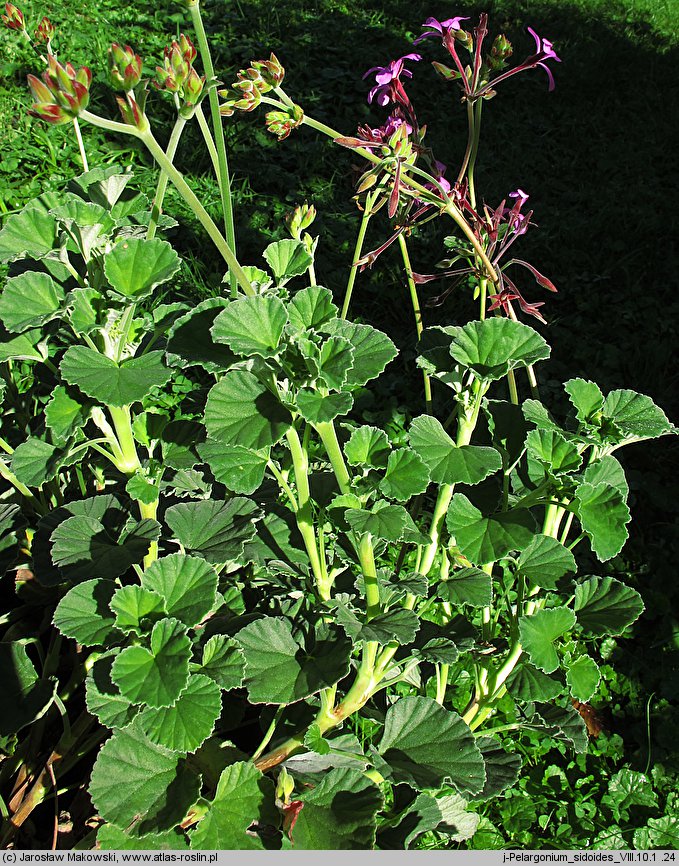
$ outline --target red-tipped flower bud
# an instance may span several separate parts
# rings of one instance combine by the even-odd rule
[[[142,60],[129,45],[122,47],[117,43],[113,43],[108,50],[109,77],[114,88],[128,92],[140,83],[142,72]]]
[[[79,115],[87,107],[89,100],[89,89],[92,78],[90,70],[86,67],[76,70],[69,62],[63,67],[51,53],[48,57],[48,69],[44,72],[42,81],[31,74],[27,77],[35,102],[28,113],[53,124],[66,123]]]
[[[54,37],[56,30],[54,26],[47,17],[43,17],[35,31],[34,38],[36,43],[41,44],[49,44]]]
[[[184,105],[192,107],[197,105],[202,95],[205,83],[205,79],[197,73],[195,69],[191,68],[189,75],[184,85],[183,89]]]
[[[486,64],[491,71],[498,71],[504,68],[508,59],[513,53],[513,49],[511,44],[504,34],[499,34],[495,39],[492,45],[490,53],[486,58]]]
[[[116,96],[116,100],[124,123],[135,127],[141,129],[146,126],[146,122],[143,111],[131,93],[127,93],[125,98]]]
[[[24,18],[22,12],[15,6],[8,2],[5,5],[5,14],[1,16],[4,24],[9,30],[21,31],[25,30]]]
[[[287,138],[293,129],[301,125],[304,118],[303,111],[299,105],[294,105],[283,110],[268,112],[265,116],[266,125],[269,132],[274,135],[280,140]]]
[[[252,61],[252,68],[256,70],[269,88],[274,88],[279,86],[283,81],[285,74],[285,70],[273,52],[268,60]]]

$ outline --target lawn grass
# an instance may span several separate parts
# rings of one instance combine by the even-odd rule
[[[679,2],[675,0],[508,0],[451,8],[444,3],[300,0],[204,3],[219,76],[228,84],[239,67],[274,50],[287,69],[286,91],[310,113],[350,135],[358,123],[379,124],[384,113],[367,105],[363,70],[407,53],[423,19],[489,11],[491,31],[506,30],[520,57],[532,50],[526,24],[552,39],[563,62],[555,66],[557,89],[550,94],[541,69],[509,82],[486,107],[476,187],[494,205],[518,185],[530,193],[537,228],[522,240],[521,255],[544,271],[559,287],[559,295],[542,298],[527,285],[529,298],[545,300],[549,327],[542,329],[555,350],[542,379],[543,395],[557,401],[561,382],[577,374],[598,381],[604,389],[629,387],[651,395],[676,423],[679,418],[679,386],[675,358],[679,309],[674,149],[679,138],[679,116],[676,111],[679,57]],[[624,552],[604,569],[628,578],[644,594],[648,612],[615,650],[620,678],[603,686],[625,748],[619,759],[641,769],[650,764],[678,773],[679,633],[676,559],[679,554],[678,446],[672,441],[636,446],[624,459],[632,488],[633,534]],[[299,200],[313,201],[319,210],[319,280],[341,295],[357,226],[357,212],[352,200],[356,158],[303,128],[280,145],[265,134],[261,112],[224,122],[234,178],[239,246],[243,262],[257,264],[265,243],[284,234],[282,216]],[[59,188],[80,169],[69,126],[52,128],[26,117],[25,73],[40,71],[34,56],[7,31],[0,31],[0,214],[11,214],[44,189]],[[93,103],[98,111],[116,117],[114,102],[105,82],[106,47],[113,40],[131,43],[143,57],[150,75],[166,41],[186,26],[183,12],[175,5],[151,11],[144,3],[122,6],[108,0],[86,5],[63,0],[21,7],[35,20],[47,13],[61,32],[60,55],[94,70]],[[387,253],[376,270],[359,276],[355,312],[390,332],[404,349],[405,374],[414,349],[410,318],[398,257]],[[456,91],[437,80],[428,63],[420,63],[410,91],[435,152],[454,170],[464,148],[466,125]],[[175,195],[168,194],[166,209],[184,221],[173,239],[188,261],[179,291],[199,297],[218,290],[222,267],[216,256],[206,255],[203,237]],[[138,182],[151,194],[155,178],[149,161],[132,140],[105,139],[97,130],[84,130],[92,161],[117,161],[134,166]],[[216,216],[218,195],[195,132],[189,132],[177,159]],[[441,256],[441,233],[411,240],[414,270],[429,271]],[[427,323],[467,320],[466,301],[453,295],[440,307],[424,309]],[[168,136],[173,112],[158,93],[151,97],[160,140]],[[367,246],[385,239],[385,224],[376,219]],[[398,407],[397,376],[380,397]],[[443,59],[432,39],[421,47],[427,59]],[[440,291],[439,286],[423,293],[423,300]]]

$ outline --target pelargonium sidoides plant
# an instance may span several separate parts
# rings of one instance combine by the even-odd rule
[[[540,401],[534,365],[550,356],[547,342],[518,315],[540,316],[541,302],[526,300],[517,272],[553,292],[553,283],[516,251],[532,220],[523,189],[491,207],[477,195],[474,176],[483,107],[503,81],[540,65],[553,88],[554,46],[533,31],[534,53],[511,67],[512,46],[503,34],[487,46],[487,18],[428,19],[416,44],[440,42],[447,61],[432,63],[448,88],[459,89],[467,113],[468,143],[455,175],[430,151],[406,85],[422,55],[413,53],[368,71],[370,102],[385,113],[381,125],[345,136],[308,116],[283,90],[284,70],[275,56],[251,63],[226,90],[216,79],[197,1],[189,4],[196,45],[185,35],[170,43],[151,83],[176,104],[176,122],[165,150],[151,132],[142,62],[131,46],[111,45],[108,68],[123,119],[109,120],[88,110],[91,73],[60,61],[53,50],[54,27],[44,18],[31,38],[20,10],[8,3],[3,22],[46,53],[44,77],[30,76],[34,115],[49,123],[73,123],[85,170],[61,194],[44,194],[7,220],[0,234],[0,257],[11,269],[0,300],[2,380],[0,558],[14,595],[1,617],[0,674],[7,698],[0,709],[0,780],[6,809],[1,844],[15,843],[33,810],[86,784],[97,820],[88,842],[104,848],[404,848],[433,831],[442,845],[468,840],[478,824],[478,805],[511,788],[522,768],[508,738],[529,727],[581,751],[588,745],[584,723],[572,703],[597,695],[597,647],[604,636],[622,634],[644,610],[640,595],[615,578],[579,572],[575,552],[604,563],[620,551],[628,535],[627,481],[614,452],[626,444],[675,432],[649,397],[624,389],[604,395],[595,383],[575,377],[564,385],[572,410],[556,419]],[[266,125],[280,140],[306,124],[367,161],[356,191],[363,211],[345,295],[339,299],[315,280],[314,207],[298,207],[289,222],[290,238],[267,245],[258,265],[238,262],[222,123],[266,104]],[[424,392],[399,443],[352,412],[356,395],[378,379],[398,352],[388,334],[348,317],[356,276],[394,242],[401,252],[417,330]],[[162,234],[174,224],[161,207],[168,182],[177,188],[225,259],[225,293],[196,305],[154,302],[155,291],[175,276],[181,260]],[[131,174],[114,167],[89,167],[79,121],[141,140],[161,172],[153,202],[131,188]],[[173,162],[186,123],[199,125],[219,184],[225,225],[217,227]],[[464,324],[425,328],[417,288],[435,279],[473,288],[480,319]],[[432,274],[413,273],[407,244],[411,227],[447,219],[446,257]],[[363,250],[368,223],[379,210],[386,213],[385,241],[374,251]],[[524,376],[533,395],[520,402],[518,376]]]

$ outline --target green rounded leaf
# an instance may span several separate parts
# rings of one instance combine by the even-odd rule
[[[383,804],[383,798],[379,788],[358,770],[347,768],[335,768],[326,773],[316,787],[301,794],[300,799],[303,805],[291,830],[290,836],[295,850],[368,850],[374,847],[376,828],[376,816]]]
[[[559,667],[559,658],[553,643],[572,628],[575,623],[575,616],[571,610],[564,607],[539,610],[529,616],[523,616],[519,618],[519,630],[521,642],[534,665],[546,673],[551,673]]]
[[[12,455],[10,466],[19,481],[29,487],[40,487],[46,482],[55,477],[64,459],[64,451],[40,439],[30,438],[17,446]]]
[[[134,646],[124,649],[114,661],[112,669],[112,677],[123,695],[133,702],[139,702],[151,707],[165,707],[173,704],[187,684],[189,677],[189,662],[191,654],[191,644],[184,627],[175,619],[167,618],[156,623],[151,634],[151,650],[141,646]]]
[[[487,801],[495,798],[514,785],[518,778],[522,763],[522,759],[519,754],[506,752],[494,737],[478,737],[477,742],[483,757],[486,773],[486,780],[483,790],[478,794],[471,797],[474,802]]]
[[[362,426],[355,429],[344,446],[344,451],[348,464],[355,466],[381,468],[386,467],[391,448],[386,433],[381,429],[370,426]]]
[[[53,620],[55,626],[65,635],[85,646],[106,645],[120,636],[115,627],[115,618],[109,606],[117,585],[112,581],[93,579],[75,586],[63,597],[56,609]]]
[[[595,693],[600,681],[600,671],[595,661],[588,656],[581,656],[569,664],[566,676],[566,680],[573,697],[582,702],[588,702]]]
[[[583,482],[577,486],[574,506],[583,530],[590,540],[592,549],[600,561],[606,561],[617,555],[623,547],[628,537],[627,525],[632,518],[624,497],[619,489],[604,482],[594,484]]]
[[[224,690],[230,690],[241,686],[244,678],[245,660],[242,652],[236,641],[223,635],[214,635],[206,643],[203,648],[202,659],[199,671],[212,679]]]
[[[665,414],[649,397],[631,390],[616,390],[609,393],[604,402],[603,413],[606,418],[611,421],[620,432],[622,438],[616,442],[616,447],[632,442],[655,438],[664,435],[677,432],[676,428],[670,423]]]
[[[309,286],[296,293],[288,306],[289,325],[293,332],[300,332],[310,329],[316,329],[338,315],[338,308],[332,301],[332,294],[327,288],[316,286]]]
[[[528,454],[546,467],[549,471],[555,475],[567,474],[577,471],[582,463],[582,458],[578,452],[576,446],[570,442],[559,432],[552,430],[537,429],[531,431],[527,434],[526,443]]]
[[[98,719],[105,726],[113,729],[126,727],[138,713],[139,709],[121,694],[111,677],[111,669],[117,653],[110,653],[97,659],[88,674],[85,685],[86,706],[89,712]]]
[[[489,574],[478,568],[461,568],[451,572],[448,577],[437,585],[437,591],[440,597],[454,604],[469,604],[476,607],[490,606],[492,599],[492,580]]]
[[[625,502],[629,493],[629,486],[623,468],[618,460],[613,455],[606,455],[589,464],[583,474],[583,480],[593,485],[604,483],[618,489]]]
[[[472,370],[481,380],[492,381],[503,378],[510,370],[531,365],[550,356],[549,344],[534,329],[524,324],[506,318],[495,317],[480,321],[471,322],[464,326],[449,329],[453,337],[449,353],[463,367]]]
[[[291,423],[291,415],[275,396],[262,385],[253,373],[243,370],[236,370],[225,374],[209,393],[205,410],[205,425],[210,437],[227,444],[244,446],[255,450],[269,447],[284,436]]]
[[[534,536],[530,543],[521,553],[517,562],[517,571],[524,575],[534,584],[546,589],[555,589],[560,578],[567,573],[576,571],[577,565],[574,557],[570,550],[552,537],[539,534]]]
[[[532,540],[535,527],[534,521],[529,511],[521,509],[498,513],[487,517],[462,494],[455,494],[452,498],[446,518],[447,525],[462,553],[469,559],[472,564],[480,566],[500,559],[512,550],[524,550]]]
[[[113,579],[125,573],[132,565],[140,563],[148,552],[150,544],[158,539],[160,532],[160,525],[152,519],[145,519],[125,527],[115,527],[92,516],[82,513],[63,520],[53,531],[51,537],[52,546],[51,553],[52,562],[59,568],[66,569],[68,578],[75,581],[87,580],[93,573],[104,579]],[[108,516],[102,515],[105,522]]]
[[[147,709],[139,715],[139,726],[152,742],[175,752],[194,752],[212,733],[215,723],[221,712],[221,691],[218,685],[206,676],[198,674],[191,676],[185,689],[172,706],[158,709]]]
[[[389,362],[399,353],[394,344],[386,334],[368,325],[358,324],[337,318],[330,321],[323,325],[322,331],[332,336],[339,336],[345,338],[351,345],[354,351],[353,366],[348,372],[345,385],[352,388],[364,385],[370,380],[381,374]]]
[[[103,824],[97,832],[97,848],[104,851],[120,851],[127,850],[134,851],[145,850],[160,851],[164,850],[173,851],[188,850],[189,846],[186,835],[175,829],[161,833],[153,833],[147,834],[140,838],[127,835],[123,830],[111,824]]]
[[[179,756],[151,742],[142,731],[136,718],[129,726],[116,732],[102,747],[92,770],[89,792],[96,810],[102,818],[135,835],[143,835],[172,829],[185,818],[188,811],[198,798],[201,778],[193,773]]]
[[[257,823],[277,825],[278,817],[274,804],[274,789],[272,781],[267,778],[250,762],[235,762],[222,771],[213,800],[210,804],[207,812],[190,835],[191,848],[195,850],[261,850],[265,845],[254,832],[247,832],[251,825]]]
[[[556,678],[547,674],[525,660],[516,667],[505,683],[511,696],[520,701],[545,702],[552,700],[563,691],[563,684]]]
[[[52,393],[52,397],[45,408],[45,423],[51,430],[56,441],[63,443],[86,423],[87,415],[85,407],[79,402],[71,397],[64,386],[57,386]]]
[[[117,590],[111,600],[110,607],[116,616],[116,626],[122,631],[127,633],[132,632],[139,634],[150,631],[158,620],[164,618],[165,613],[163,599],[160,595],[135,584],[124,586]]]
[[[406,448],[401,448],[389,454],[386,473],[379,485],[379,490],[389,498],[404,502],[425,491],[429,484],[429,472],[425,461],[413,450]]]
[[[437,789],[448,780],[462,793],[479,794],[483,788],[486,779],[483,759],[474,737],[467,725],[457,713],[445,709],[431,698],[413,696],[400,698],[387,710],[383,734],[379,747],[380,754],[391,769],[394,780],[407,783],[418,790]]]
[[[304,244],[297,240],[285,239],[268,245],[264,251],[263,255],[269,265],[277,283],[283,283],[294,276],[298,276],[304,274],[313,262],[313,258],[308,252]]]
[[[158,594],[163,600],[166,613],[189,627],[197,625],[210,611],[215,606],[218,577],[217,573],[204,559],[177,553],[165,556],[152,563],[143,574],[141,584],[144,588]]]
[[[287,319],[285,305],[277,297],[268,295],[264,296],[259,295],[239,299],[232,302],[217,316],[211,330],[214,342],[227,344],[236,355],[247,356],[256,355],[266,358],[274,356],[277,352]]]
[[[56,244],[57,230],[55,219],[41,207],[31,203],[20,212],[9,216],[0,232],[0,262],[4,263],[26,257],[41,259],[51,251]]]
[[[390,541],[398,541],[403,538],[407,523],[408,513],[404,507],[399,505],[390,505],[380,500],[371,511],[364,509],[346,509],[345,518],[354,531],[361,533],[369,533],[374,537]]]
[[[576,411],[576,417],[583,424],[595,423],[593,417],[597,415],[603,407],[604,399],[602,392],[596,383],[579,378],[574,378],[564,383],[564,388],[568,395],[570,400]]]
[[[177,504],[168,509],[165,515],[165,520],[179,542],[187,551],[194,552],[209,562],[215,564],[239,560],[243,553],[244,545],[254,537],[256,529],[255,522],[261,515],[257,505],[251,500],[240,496],[224,501],[209,500]]]
[[[206,461],[217,481],[223,484],[233,492],[243,494],[251,494],[261,486],[269,457],[269,448],[257,450],[238,445],[230,445],[209,439],[205,442],[200,444],[197,449],[202,459]]]
[[[265,617],[251,623],[237,633],[236,637],[245,657],[245,685],[252,703],[288,704],[298,701],[334,684],[348,673],[351,643],[340,629],[331,631],[327,639],[317,641],[314,647],[307,652],[293,636],[290,622],[280,617]]]
[[[155,238],[151,239],[137,238],[125,238],[118,241],[111,251],[104,256],[104,269],[106,277],[114,290],[125,297],[137,300],[149,295],[155,287],[167,281],[179,270],[180,262],[179,257],[168,242]]]
[[[63,289],[45,272],[26,271],[7,280],[0,299],[0,318],[8,331],[18,333],[44,324],[61,312],[64,299]]]
[[[413,420],[408,434],[411,446],[422,458],[429,468],[432,482],[443,484],[453,484],[462,483],[472,485],[478,484],[490,475],[502,468],[502,462],[499,452],[493,448],[469,445],[458,447],[444,429],[442,424],[431,416],[424,415]]]
[[[592,577],[575,587],[575,609],[577,621],[586,633],[594,636],[611,635],[619,635],[640,616],[644,609],[644,604],[639,593],[616,579],[609,577]]]
[[[359,634],[360,639],[368,641],[376,641],[383,645],[395,640],[402,646],[407,646],[413,642],[419,628],[419,619],[413,611],[397,608],[377,615],[363,625]]]
[[[120,407],[142,400],[155,387],[160,387],[167,383],[172,374],[163,364],[163,351],[155,351],[118,363],[91,348],[83,346],[74,346],[67,350],[61,361],[60,370],[64,380],[70,384],[78,386],[83,393],[103,404]]]
[[[351,394],[344,392],[323,395],[316,391],[309,389],[302,389],[298,392],[296,401],[297,407],[303,418],[313,424],[327,423],[341,415],[345,415],[351,410],[354,401]]]
[[[217,317],[229,302],[223,298],[209,298],[199,304],[174,322],[168,333],[167,356],[167,364],[178,367],[198,365],[210,372],[221,372],[228,369],[236,359],[234,355],[222,344],[215,343],[212,337],[211,329]]]

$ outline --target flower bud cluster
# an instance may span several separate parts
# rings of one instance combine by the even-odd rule
[[[34,41],[38,44],[44,44],[48,46],[48,51],[52,39],[53,39],[56,33],[56,29],[50,20],[44,15],[34,33]]]
[[[506,67],[506,62],[513,53],[513,48],[507,37],[500,33],[495,39],[491,47],[490,53],[486,57],[485,62],[489,71],[494,72],[499,71]]]
[[[268,60],[253,61],[250,67],[240,70],[235,81],[229,89],[219,91],[219,95],[226,101],[220,106],[220,113],[224,116],[231,116],[237,111],[253,111],[260,103],[262,94],[266,93],[279,86],[284,79],[285,71],[273,52]]]
[[[304,117],[303,111],[301,107],[294,104],[282,110],[277,110],[269,112],[265,115],[266,129],[280,140],[283,140],[289,136],[292,130],[296,128],[302,124]]]
[[[172,42],[170,46],[165,48],[163,66],[156,66],[156,79],[154,83],[157,89],[163,89],[179,96],[183,103],[183,107],[191,108],[198,104],[204,91],[205,79],[194,69],[193,62],[197,55],[197,50],[189,38],[182,34],[179,39]]]
[[[52,54],[48,54],[48,69],[44,72],[42,81],[33,75],[28,75],[28,82],[35,101],[28,113],[53,124],[63,124],[74,119],[87,107],[89,100],[89,90],[92,78],[89,68],[85,67],[77,70],[68,62],[63,67]]]
[[[15,6],[11,3],[7,2],[5,4],[5,13],[1,16],[3,24],[9,29],[20,32],[25,31],[25,25],[23,13]]]
[[[108,50],[109,77],[114,88],[127,92],[131,90],[139,84],[142,74],[142,60],[129,45],[123,47],[117,43],[113,43]]]

